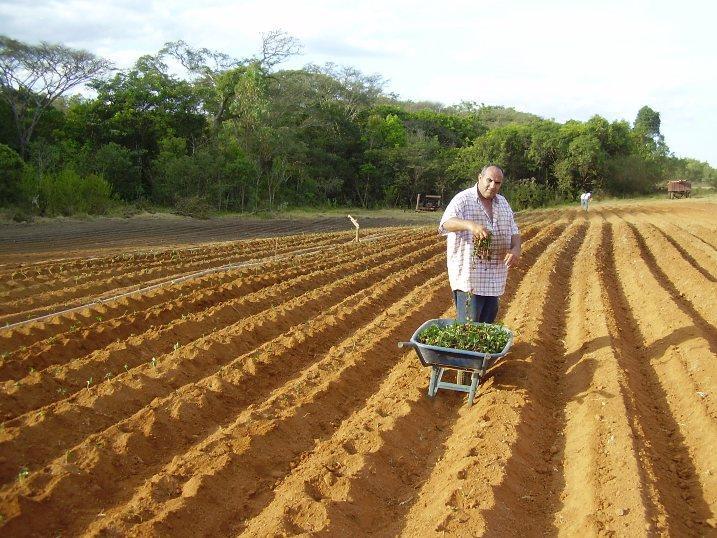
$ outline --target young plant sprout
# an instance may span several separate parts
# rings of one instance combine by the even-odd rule
[[[26,467],[22,467],[19,472],[18,475],[18,481],[22,481],[28,477],[29,475],[29,469]]]
[[[473,322],[461,322],[442,327],[435,325],[426,328],[419,336],[419,342],[438,347],[465,350],[484,353],[500,353],[505,347],[509,339],[509,335],[500,324],[477,324]]]
[[[475,240],[474,240],[473,244],[473,248],[472,259],[475,266],[478,260],[486,260],[490,259],[490,250],[492,242],[492,233],[489,232],[487,237]]]

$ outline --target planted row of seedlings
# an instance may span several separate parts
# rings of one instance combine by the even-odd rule
[[[336,232],[332,233],[304,234],[258,239],[250,239],[198,246],[153,249],[149,251],[131,251],[112,255],[32,262],[17,265],[9,264],[0,269],[0,274],[3,278],[0,284],[0,290],[26,287],[36,282],[54,281],[60,278],[73,279],[77,278],[81,280],[95,274],[121,274],[120,268],[135,267],[140,264],[147,269],[167,264],[199,262],[214,259],[219,260],[249,252],[256,254],[284,249],[301,244],[308,246],[315,245],[319,242],[328,244],[349,241],[353,238],[353,232]],[[383,230],[366,230],[364,234],[376,235],[390,233]],[[396,231],[408,229],[406,227],[391,229]]]
[[[42,339],[49,338],[65,333],[93,327],[96,323],[110,320],[134,311],[138,311],[162,302],[175,295],[191,293],[195,290],[234,280],[248,274],[257,274],[261,270],[277,269],[284,264],[283,260],[270,259],[259,263],[204,275],[147,291],[126,296],[118,299],[79,310],[73,310],[67,313],[7,330],[0,330],[0,348],[5,352],[30,345]],[[343,250],[349,246],[336,247]]]
[[[113,301],[111,307],[104,304],[95,305],[86,312],[72,311],[66,315],[54,318],[48,322],[41,320],[41,322],[23,326],[18,329],[13,328],[4,330],[0,329],[0,348],[3,352],[27,345],[42,336],[54,334],[63,330],[72,329],[93,324],[98,316],[104,320],[111,319],[117,309],[116,305],[122,306],[128,305],[120,311],[131,310],[136,301],[131,297],[123,298],[118,301]],[[181,282],[182,289],[188,289],[198,282],[209,281],[223,277],[227,272],[223,272],[203,276],[199,278],[193,278],[188,282]],[[69,305],[65,303],[51,307],[44,307],[32,313],[38,314],[44,311],[52,311],[65,310]],[[265,263],[271,263],[271,259],[264,262],[260,259],[248,263],[252,266],[247,270],[254,270],[254,264]],[[83,300],[76,301],[80,304],[84,304],[88,301],[96,301],[97,297],[88,297]],[[148,297],[157,297],[163,290],[151,290]],[[32,314],[24,312],[18,315],[22,317]],[[113,290],[110,295],[117,294],[118,290]],[[148,295],[144,291],[142,295]]]
[[[188,263],[181,261],[176,263],[164,262],[155,268],[139,267],[129,267],[113,269],[112,276],[105,278],[101,275],[87,274],[89,281],[79,285],[74,285],[74,280],[53,282],[52,289],[37,290],[32,288],[18,291],[24,297],[17,299],[9,298],[0,305],[0,322],[6,323],[41,315],[63,307],[73,306],[95,298],[99,294],[106,292],[116,294],[134,287],[148,286],[167,279],[176,278],[202,270],[234,263],[246,262],[272,256],[288,255],[292,252],[306,247],[307,243],[303,245],[286,245],[282,248],[256,253],[248,252],[230,256],[216,257]],[[336,244],[335,240],[321,245],[310,245],[314,248]]]
[[[50,337],[8,353],[0,370],[0,379],[17,379],[16,375],[27,373],[31,367],[36,371],[49,365],[61,363],[79,352],[84,353],[139,332],[144,328],[161,325],[215,303],[252,292],[281,281],[312,272],[321,268],[371,254],[385,252],[386,248],[380,243],[373,243],[359,247],[348,245],[336,249],[328,256],[324,252],[262,264],[252,267],[195,281],[189,281],[176,286],[168,286],[155,292],[145,301],[138,301],[129,313],[112,317],[105,306],[94,324],[82,327],[78,322],[67,331],[53,333]]]
[[[330,234],[325,237],[295,237],[290,240],[264,240],[255,244],[244,244],[244,242],[235,242],[221,249],[206,247],[171,250],[171,256],[160,256],[155,259],[146,260],[140,259],[130,259],[125,261],[126,255],[118,261],[113,257],[108,260],[106,267],[96,267],[72,274],[58,273],[39,282],[26,282],[16,289],[4,292],[0,295],[5,301],[37,291],[51,291],[62,286],[77,285],[91,280],[98,283],[105,279],[110,280],[114,277],[131,277],[137,275],[147,278],[163,276],[166,270],[187,271],[203,268],[208,265],[214,265],[218,262],[229,263],[248,260],[254,258],[261,258],[276,254],[283,254],[302,247],[338,244],[351,240],[347,234]]]
[[[31,473],[22,484],[13,484],[7,494],[17,495],[22,487],[43,487],[42,500],[36,515],[32,509],[10,517],[6,527],[10,532],[14,526],[25,525],[48,530],[70,524],[77,529],[92,522],[92,518],[76,518],[74,524],[68,521],[68,505],[84,506],[93,499],[92,483],[121,498],[112,500],[121,503],[136,491],[141,479],[151,479],[151,472],[175,460],[172,451],[183,450],[190,444],[216,445],[215,438],[232,425],[239,409],[249,403],[243,400],[250,397],[260,409],[268,400],[289,406],[297,390],[286,391],[285,386],[292,376],[307,377],[303,364],[315,363],[317,354],[325,353],[336,339],[353,333],[360,324],[374,320],[376,313],[398,302],[405,312],[405,303],[400,300],[407,290],[424,283],[431,274],[433,279],[412,296],[412,305],[422,305],[427,292],[439,294],[437,283],[443,269],[442,254],[435,252],[426,260],[423,253],[411,252],[377,274],[355,275],[338,281],[325,293],[318,292],[310,299],[297,301],[294,310],[300,310],[295,319],[309,320],[303,324],[290,320],[274,333],[278,339],[252,351],[252,343],[243,350],[236,349],[247,340],[235,337],[221,345],[214,334],[210,339],[218,343],[206,345],[201,341],[196,345],[203,348],[201,363],[214,362],[222,356],[238,357],[232,362],[213,374],[204,369],[209,378],[199,386],[198,379],[178,392],[168,391],[165,397],[167,402],[158,401],[127,420],[135,425],[126,422],[98,435],[107,441],[89,439],[73,450],[75,465],[82,469],[81,475],[63,472],[61,459],[52,464],[61,478],[50,483],[42,482],[43,473]],[[134,454],[141,453],[143,461],[140,476],[125,450],[129,446]],[[279,319],[269,313],[266,328],[274,330]],[[324,306],[329,298],[345,301],[334,308]],[[324,369],[316,370],[310,379],[323,380]],[[204,442],[192,434],[198,430],[210,435]],[[327,364],[345,365],[341,357],[334,357]],[[215,433],[213,424],[231,421]],[[267,399],[267,392],[278,389],[277,397]],[[113,487],[102,488],[106,480],[112,480]],[[407,264],[409,256],[422,263]],[[351,391],[362,390],[354,383],[350,383]],[[218,356],[213,360],[206,354],[210,350]],[[161,368],[170,361],[160,361],[157,369]],[[252,323],[252,334],[260,329]],[[243,418],[254,411],[249,407]],[[77,492],[69,496],[64,494],[70,490]],[[252,355],[240,356],[241,350]],[[215,464],[223,461],[214,457]],[[224,418],[214,417],[217,412]]]
[[[371,285],[406,266],[411,256],[418,260],[440,259],[441,247],[437,244],[396,257],[392,261],[340,278],[333,274],[313,283],[309,292],[273,306],[263,298],[264,310],[205,336],[185,346],[157,355],[154,362],[146,354],[146,348],[138,346],[134,349],[134,356],[143,359],[135,367],[96,386],[92,385],[63,400],[6,422],[4,432],[7,443],[0,443],[0,448],[7,458],[0,464],[0,473],[6,480],[12,478],[14,464],[23,460],[42,462],[58,450],[59,445],[68,448],[90,432],[100,430],[150,402],[153,398],[165,396],[184,384],[196,381],[227,362],[230,357],[246,351],[290,328],[298,320],[320,312],[330,305],[352,294],[355,290]],[[62,426],[80,418],[83,422],[78,429],[69,430]],[[46,438],[48,431],[52,431],[56,443],[50,446],[41,441]]]
[[[282,247],[300,241],[307,240],[307,235],[276,238],[268,238],[226,242],[218,245],[212,244],[199,246],[160,248],[144,251],[132,251],[109,255],[33,262],[14,265],[10,264],[0,270],[0,275],[7,278],[3,285],[10,287],[23,286],[40,279],[53,280],[65,276],[74,276],[81,273],[95,274],[114,269],[118,266],[125,267],[136,266],[137,262],[150,267],[180,260],[193,261],[208,257],[215,258],[239,254],[246,251],[257,252]],[[345,231],[332,234],[324,234],[322,238],[327,241],[341,237],[351,239]]]
[[[23,363],[25,367],[37,369],[18,381],[5,382],[5,393],[0,399],[0,415],[8,419],[32,409],[66,397],[84,387],[87,380],[103,380],[144,361],[151,354],[155,355],[191,342],[200,334],[217,330],[263,309],[267,303],[275,304],[277,294],[285,301],[317,287],[331,278],[339,278],[354,268],[377,267],[399,254],[402,247],[394,247],[357,259],[356,254],[345,254],[344,259],[330,258],[305,267],[299,265],[294,274],[290,271],[279,272],[269,281],[265,278],[250,287],[240,283],[227,293],[216,294],[204,293],[194,301],[181,300],[170,306],[161,305],[141,314],[139,321],[135,315],[127,316],[130,325],[122,327],[120,331],[106,329],[108,346],[97,345],[94,352],[81,340],[73,340],[74,346],[63,344],[61,350],[51,348],[45,353],[28,357]],[[437,243],[433,237],[412,242],[415,248]],[[44,361],[57,361],[48,370],[41,370],[40,366],[48,366]],[[134,334],[130,339],[127,330],[132,330]]]

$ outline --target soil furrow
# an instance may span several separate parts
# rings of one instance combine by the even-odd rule
[[[690,281],[684,273],[697,272],[679,256],[673,255],[668,258],[667,247],[666,243],[655,244],[647,232],[644,236],[636,226],[628,222],[627,224],[634,235],[639,248],[639,255],[645,262],[650,272],[659,283],[661,287],[669,292],[673,301],[681,311],[690,317],[694,323],[702,332],[710,347],[712,353],[717,354],[717,285],[704,281],[700,284]],[[647,239],[655,250],[650,250]]]
[[[385,261],[401,250],[399,246],[388,250],[380,244],[373,244],[368,248],[361,249],[359,254],[355,248],[342,248],[329,255],[313,256],[305,258],[287,258],[284,262],[290,266],[270,271],[268,267],[259,275],[253,274],[220,286],[209,287],[154,306],[149,309],[120,317],[94,326],[71,338],[54,338],[50,344],[29,346],[20,353],[10,354],[0,367],[0,379],[20,379],[31,369],[38,371],[51,365],[62,364],[101,348],[122,340],[132,335],[137,335],[156,326],[169,330],[173,322],[221,303],[242,297],[281,282],[285,282],[319,270],[337,269],[344,262],[351,261],[347,268],[355,267],[364,256],[364,263],[376,265]],[[419,249],[435,240],[431,238],[417,238],[415,245]],[[189,337],[180,334],[174,339],[184,345]],[[66,378],[61,372],[53,372],[53,377]],[[32,382],[23,378],[22,382],[25,387]],[[235,306],[231,308],[243,315]],[[157,338],[150,334],[150,340]]]
[[[636,454],[643,439],[632,418],[635,411],[634,395],[626,385],[620,353],[615,347],[620,328],[615,322],[608,288],[613,287],[614,267],[607,266],[605,258],[611,256],[611,239],[606,236],[602,219],[591,218],[585,241],[577,255],[570,278],[568,315],[566,322],[565,395],[565,425],[562,442],[550,449],[554,460],[562,460],[564,472],[562,479],[565,485],[561,495],[562,504],[555,516],[555,525],[568,534],[619,535],[627,529],[641,529],[645,520],[664,510],[650,487],[650,480]]]
[[[604,263],[603,288],[612,308],[605,309],[615,355],[624,374],[627,410],[627,414],[635,441],[635,451],[638,455],[643,484],[647,487],[653,499],[652,509],[648,513],[648,531],[676,535],[693,534],[696,525],[709,518],[710,512],[699,483],[684,480],[684,477],[696,477],[696,470],[691,461],[690,450],[679,433],[678,420],[674,414],[674,403],[670,402],[660,379],[651,363],[659,354],[659,341],[650,345],[641,336],[642,332],[626,293],[631,286],[634,269],[624,265],[629,251],[615,249],[614,229],[611,224],[604,236],[602,259]],[[622,275],[617,286],[612,276],[616,274]]]
[[[409,536],[425,533],[500,534],[500,529],[509,529],[516,534],[532,535],[552,528],[551,515],[557,506],[560,484],[552,483],[551,476],[560,477],[560,468],[553,470],[551,448],[559,442],[558,435],[562,425],[563,330],[570,263],[582,241],[585,224],[575,220],[530,266],[506,312],[503,322],[517,333],[517,339],[510,355],[490,370],[479,399],[457,422],[452,436],[447,440],[445,454],[421,488],[403,523],[402,534]]]
[[[359,289],[373,285],[405,266],[439,258],[440,243],[393,259],[387,263],[338,280],[332,275],[326,277],[325,286],[254,315],[166,355],[158,355],[155,363],[144,362],[133,370],[103,382],[100,386],[87,388],[69,398],[5,423],[0,450],[4,460],[0,460],[0,476],[6,481],[16,475],[18,467],[33,462],[33,466],[40,466],[58,453],[75,445],[82,437],[109,427],[113,423],[135,412],[155,398],[164,396],[184,385],[205,377],[237,356],[245,353],[280,334],[296,323],[297,318],[313,317],[332,305],[352,295]],[[49,428],[55,433],[55,442],[51,445],[43,442]],[[81,420],[81,427],[69,430],[64,426]],[[404,247],[409,251],[412,245]]]
[[[255,292],[246,286],[228,296],[214,297],[200,297],[198,307],[194,312],[180,303],[171,309],[161,308],[157,316],[147,319],[146,314],[140,323],[135,322],[123,331],[121,335],[111,334],[108,340],[113,341],[129,337],[129,329],[136,335],[126,341],[120,341],[63,366],[54,366],[51,371],[37,371],[20,380],[19,388],[12,382],[6,383],[4,395],[0,395],[0,413],[6,420],[64,398],[84,388],[87,380],[91,379],[96,383],[148,361],[154,356],[159,356],[187,344],[206,332],[216,331],[237,322],[240,318],[254,315],[276,301],[276,296],[281,296],[284,302],[319,286],[323,283],[359,268],[375,267],[400,254],[402,247],[395,247],[373,255],[363,260],[354,256],[350,263],[343,265],[336,260],[329,260],[329,267],[320,266],[310,270],[297,272],[298,276],[292,279],[292,272],[286,270],[283,281],[277,276],[276,286],[267,289],[262,281]],[[435,239],[414,242],[414,248],[419,249],[426,243],[435,243]],[[50,356],[60,362],[64,357],[63,352]],[[314,281],[319,274],[321,278],[318,284]],[[152,327],[142,333],[145,325]],[[154,328],[155,322],[161,329]]]
[[[685,215],[681,218],[671,216],[667,218],[677,226],[712,250],[717,252],[717,232],[715,230],[713,221],[709,220],[703,223],[696,221],[694,215]]]
[[[717,286],[713,285],[717,280],[712,272],[707,270],[705,266],[711,265],[709,260],[703,260],[701,254],[693,253],[701,259],[699,261],[674,239],[668,235],[659,227],[649,223],[641,228],[642,234],[646,239],[646,245],[653,248],[653,252],[661,252],[663,256],[668,255],[672,263],[668,264],[679,266],[675,269],[683,269],[689,272],[680,278],[678,283],[682,283],[684,280],[691,279],[697,287],[704,286],[717,290]],[[699,273],[702,278],[696,276],[693,272]],[[633,230],[638,229],[633,225]],[[682,258],[682,260],[678,260],[678,256]]]
[[[237,440],[243,437],[251,442],[252,440],[239,435],[239,430],[245,430],[247,417],[251,417],[250,426],[251,432],[258,434],[261,446],[255,446],[256,452],[252,450],[254,457],[249,459],[248,463],[270,460],[276,464],[278,455],[271,455],[265,451],[266,445],[261,440],[261,432],[272,428],[281,418],[282,414],[294,415],[296,421],[305,421],[306,412],[299,414],[296,410],[295,398],[314,400],[313,393],[333,395],[332,391],[326,391],[327,386],[335,378],[334,385],[338,383],[345,388],[336,390],[342,396],[332,405],[320,405],[316,404],[319,409],[328,409],[328,413],[337,413],[348,406],[352,408],[361,403],[364,391],[370,391],[369,387],[356,382],[360,379],[366,381],[365,372],[344,353],[336,353],[332,349],[326,353],[325,358],[302,373],[290,383],[279,380],[275,385],[281,387],[264,402],[259,401],[254,405],[239,414],[239,419],[226,426],[222,427],[203,441],[198,442],[187,454],[173,460],[168,465],[169,471],[163,470],[159,476],[169,476],[171,480],[175,480],[177,476],[175,470],[178,465],[184,469],[206,459],[214,464],[220,464],[224,458],[219,454],[225,452],[222,446],[223,442],[227,438]],[[238,413],[244,405],[235,406],[231,399],[231,394],[241,398],[242,388],[240,379],[234,378],[236,385],[233,390],[226,386],[232,378],[232,369],[227,368],[222,380],[217,379],[213,386],[214,391],[223,401],[225,392],[229,392],[226,403],[229,409],[225,410],[225,416],[230,417]],[[279,354],[279,364],[284,351],[271,349],[268,345],[266,350],[252,358],[254,362],[242,367],[250,369],[254,368],[260,372],[267,365],[266,360],[276,362],[272,356],[277,350]],[[166,484],[166,480],[152,481],[148,492],[150,500],[155,503],[162,504],[170,499],[157,494]],[[232,474],[239,472],[241,478],[251,486],[256,487],[255,481],[250,478],[249,468],[233,466],[228,472]],[[179,410],[188,426],[192,426],[192,417],[197,411],[182,406]],[[66,486],[56,491],[57,495],[56,500],[60,503],[66,496],[62,494],[76,479],[68,475],[66,479]],[[316,433],[307,427],[295,432],[298,437],[290,436],[285,438],[301,440]],[[435,289],[434,279],[421,288],[422,294],[431,293],[435,296],[440,295],[440,290]],[[293,458],[296,454],[296,448],[295,443],[284,443],[285,455]],[[353,373],[351,380],[346,380],[339,376],[331,374],[333,370],[345,371],[347,368]],[[372,359],[374,371],[385,367],[383,362],[377,357]],[[199,475],[185,477],[192,478],[185,486],[191,489],[200,479]],[[95,479],[113,481],[112,474],[106,475],[101,468],[97,470],[102,474]],[[354,337],[351,342],[351,347],[358,344],[359,350],[363,347],[360,340]],[[303,348],[302,341],[292,343],[290,341],[283,345],[298,346],[297,350]],[[436,259],[433,269],[434,274],[440,271],[440,259]],[[379,315],[374,324],[387,320],[388,316],[384,313]],[[310,345],[309,354],[305,360],[312,361],[319,361],[313,357]],[[270,376],[281,371],[274,368],[263,374]],[[274,432],[272,436],[287,434],[286,428]],[[399,284],[405,280],[400,276],[389,278]],[[301,332],[291,335],[290,340],[298,338],[301,340]],[[138,496],[143,497],[147,488],[139,488]],[[378,344],[369,340],[364,344],[375,348]],[[404,300],[399,303],[404,310],[409,304]],[[144,441],[158,443],[152,439],[160,436],[154,435]],[[418,274],[424,273],[424,269],[415,269],[413,273]],[[376,293],[377,298],[381,296],[380,286],[377,286]],[[155,430],[150,422],[144,429]],[[369,319],[372,314],[364,311],[365,319]],[[349,322],[346,328],[349,332],[354,325]],[[405,289],[401,291],[401,286],[397,286],[398,293],[405,293]],[[142,444],[141,440],[134,439],[133,444]],[[176,497],[176,492],[172,489],[169,496]],[[159,434],[162,429],[160,426],[153,434]],[[168,412],[159,410],[158,417]],[[130,492],[134,491],[136,487],[130,487],[126,491]],[[415,303],[416,292],[410,295]],[[312,392],[311,387],[315,385],[320,386]],[[129,503],[130,511],[133,511],[133,503]],[[410,306],[409,311],[413,311],[415,316],[415,308]],[[165,426],[172,428],[171,420]],[[89,518],[84,521],[88,523],[95,518]],[[311,325],[307,323],[305,330],[310,329]],[[45,510],[53,509],[52,505],[46,507]],[[124,476],[132,477],[132,473],[128,473]],[[112,518],[119,523],[122,519]],[[245,445],[244,441],[240,441],[239,445]],[[268,481],[265,476],[261,482]],[[255,419],[263,421],[258,424]],[[61,512],[55,515],[61,517]],[[321,363],[322,367],[316,365]],[[288,470],[288,460],[286,466]]]
[[[670,243],[679,251],[682,256],[707,278],[711,283],[717,280],[714,275],[717,274],[717,250],[710,247],[696,237],[685,230],[671,223],[663,222],[658,223],[651,223],[663,236]]]

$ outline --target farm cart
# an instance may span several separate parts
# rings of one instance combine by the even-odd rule
[[[513,334],[509,329],[503,328],[509,335],[508,341],[503,349],[498,353],[491,354],[451,348],[444,348],[421,343],[418,336],[427,328],[435,325],[442,328],[457,322],[453,319],[433,319],[425,322],[416,330],[408,342],[398,342],[398,348],[412,347],[416,352],[422,364],[431,367],[431,373],[428,391],[428,396],[433,398],[439,389],[444,389],[468,393],[468,405],[472,405],[478,387],[487,369],[493,365],[500,358],[508,353],[513,342]],[[442,380],[444,372],[448,369],[457,371],[457,383],[450,383]],[[471,377],[470,385],[463,384],[463,373],[470,373]]]
[[[687,181],[683,180],[676,180],[674,181],[669,181],[667,185],[668,197],[671,199],[675,198],[690,197],[691,189],[691,183]]]
[[[442,196],[438,195],[433,195],[419,194],[417,195],[415,211],[436,211],[442,207]]]

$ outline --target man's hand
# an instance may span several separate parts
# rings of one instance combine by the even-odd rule
[[[513,267],[518,264],[521,255],[520,248],[515,247],[508,250],[504,258],[504,264],[508,267]]]
[[[490,234],[486,227],[474,221],[470,221],[471,225],[471,231],[476,239],[482,239],[487,238]]]

